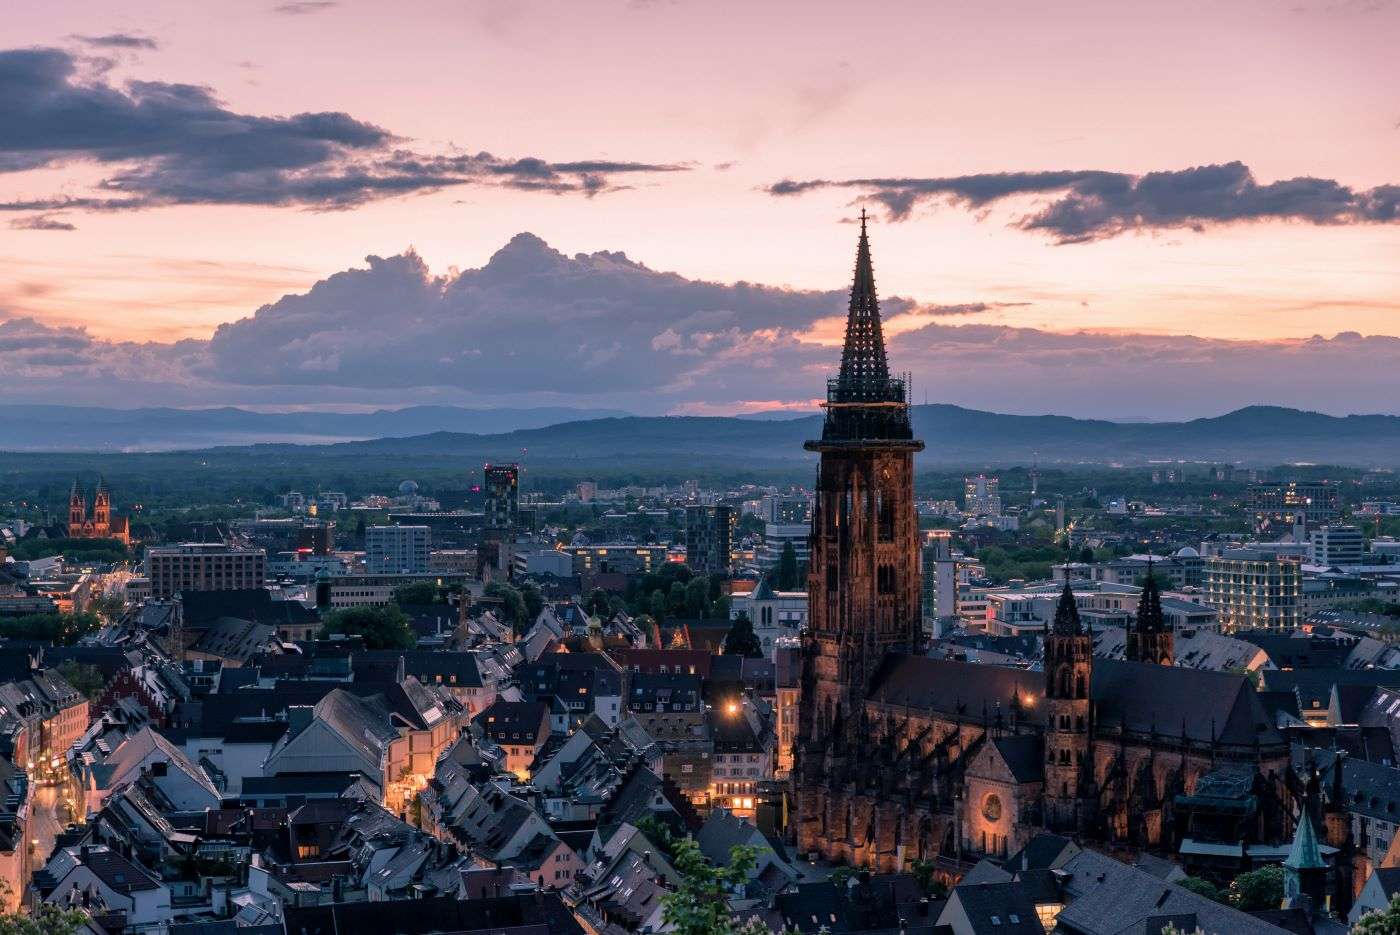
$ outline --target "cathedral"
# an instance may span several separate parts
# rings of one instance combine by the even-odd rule
[[[95,489],[91,514],[88,513],[86,497],[79,480],[75,479],[70,492],[68,537],[74,539],[116,539],[129,547],[130,543],[129,521],[126,517],[112,517],[110,494],[103,480],[99,477],[98,483]]]
[[[809,623],[802,649],[801,700],[792,778],[798,853],[885,872],[910,868],[914,860],[933,861],[941,874],[952,879],[981,857],[1007,857],[1044,829],[1129,849],[1173,853],[1212,840],[1278,843],[1290,833],[1289,749],[1246,677],[1173,666],[1173,634],[1163,617],[1157,581],[1149,575],[1129,637],[1127,661],[1093,658],[1093,640],[1067,585],[1045,639],[1043,672],[929,658],[925,653],[921,614],[918,518],[914,498],[914,455],[925,446],[914,436],[906,382],[890,372],[882,331],[865,217],[863,213],[839,375],[828,381],[822,436],[805,447],[821,455],[810,538]]]

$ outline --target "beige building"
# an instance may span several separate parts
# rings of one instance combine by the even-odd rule
[[[219,591],[263,588],[266,577],[266,551],[261,549],[242,549],[218,543],[186,543],[174,546],[148,548],[145,562],[153,599],[168,600],[181,591]]]
[[[1274,630],[1295,630],[1301,625],[1303,618],[1302,563],[1295,558],[1255,549],[1232,549],[1207,559],[1203,575],[1204,601],[1217,611],[1222,632],[1258,628]]]

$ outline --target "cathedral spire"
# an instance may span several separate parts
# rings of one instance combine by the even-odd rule
[[[1053,632],[1058,635],[1076,636],[1081,634],[1081,621],[1077,605],[1069,579],[1066,578],[1065,585],[1057,605],[1053,623]]]
[[[1160,592],[1152,567],[1151,556],[1149,556],[1147,575],[1136,613],[1136,629],[1143,634],[1163,632],[1166,628],[1165,620],[1162,608]]]
[[[867,228],[867,216],[863,208],[860,219],[861,226],[838,384],[846,401],[884,401],[888,393],[890,377],[882,330]]]

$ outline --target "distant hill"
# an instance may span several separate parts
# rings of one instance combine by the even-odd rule
[[[947,405],[914,406],[915,432],[927,444],[919,463],[930,465],[1027,464],[1035,452],[1042,464],[1130,462],[1177,459],[1271,465],[1301,461],[1366,466],[1400,466],[1400,417],[1379,415],[1337,417],[1277,407],[1249,407],[1222,416],[1175,423],[1121,423],[1056,416],[1021,416],[990,413]],[[801,442],[820,436],[821,416],[766,420],[720,417],[626,417],[583,420],[498,434],[441,432],[328,446],[327,453],[426,454],[490,459],[510,457],[527,448],[532,461],[612,458],[666,461],[792,462],[807,457]]]
[[[619,410],[562,407],[475,409],[447,406],[421,406],[361,413],[310,412],[266,413],[231,407],[200,409],[151,408],[123,409],[53,405],[0,405],[0,451],[158,451],[273,442],[316,444],[361,439],[420,435],[440,431],[495,434],[579,420],[629,415]]]
[[[294,453],[298,458],[413,455],[480,460],[515,458],[526,448],[531,464],[597,462],[644,467],[696,465],[785,467],[810,459],[801,444],[821,434],[821,415],[752,417],[640,417],[613,411],[563,408],[474,410],[452,407],[418,407],[362,413],[258,413],[235,408],[196,410],[158,409],[119,410],[98,408],[0,405],[0,451],[185,451],[229,448]],[[1048,415],[1028,416],[999,414],[946,405],[913,406],[914,430],[927,446],[918,461],[925,466],[1028,464],[1034,454],[1045,465],[1182,459],[1270,466],[1299,461],[1364,466],[1400,466],[1400,417],[1383,415],[1333,416],[1278,407],[1254,406],[1216,417],[1181,422],[1123,423]]]

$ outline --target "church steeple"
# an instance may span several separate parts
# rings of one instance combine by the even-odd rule
[[[913,437],[905,381],[890,376],[880,321],[866,220],[862,219],[840,372],[827,382],[826,413],[821,439],[805,442],[806,449],[820,454],[811,529],[808,589],[808,626],[804,635],[796,759],[799,851],[836,855],[840,847],[827,824],[823,790],[846,774],[865,772],[876,752],[871,746],[867,703],[873,677],[890,654],[919,652],[923,643],[918,517],[914,499],[914,456],[924,445]]]
[[[836,378],[828,381],[822,442],[888,441],[911,442],[913,438],[905,380],[890,375],[874,278],[866,216],[863,210],[840,369]]]
[[[860,221],[861,225],[839,379],[843,401],[885,401],[888,395],[889,373],[875,284],[867,226],[867,216],[862,208]]]
[[[1126,655],[1129,660],[1168,665],[1172,665],[1174,636],[1163,612],[1160,592],[1149,555],[1147,574],[1134,620],[1127,635]]]

